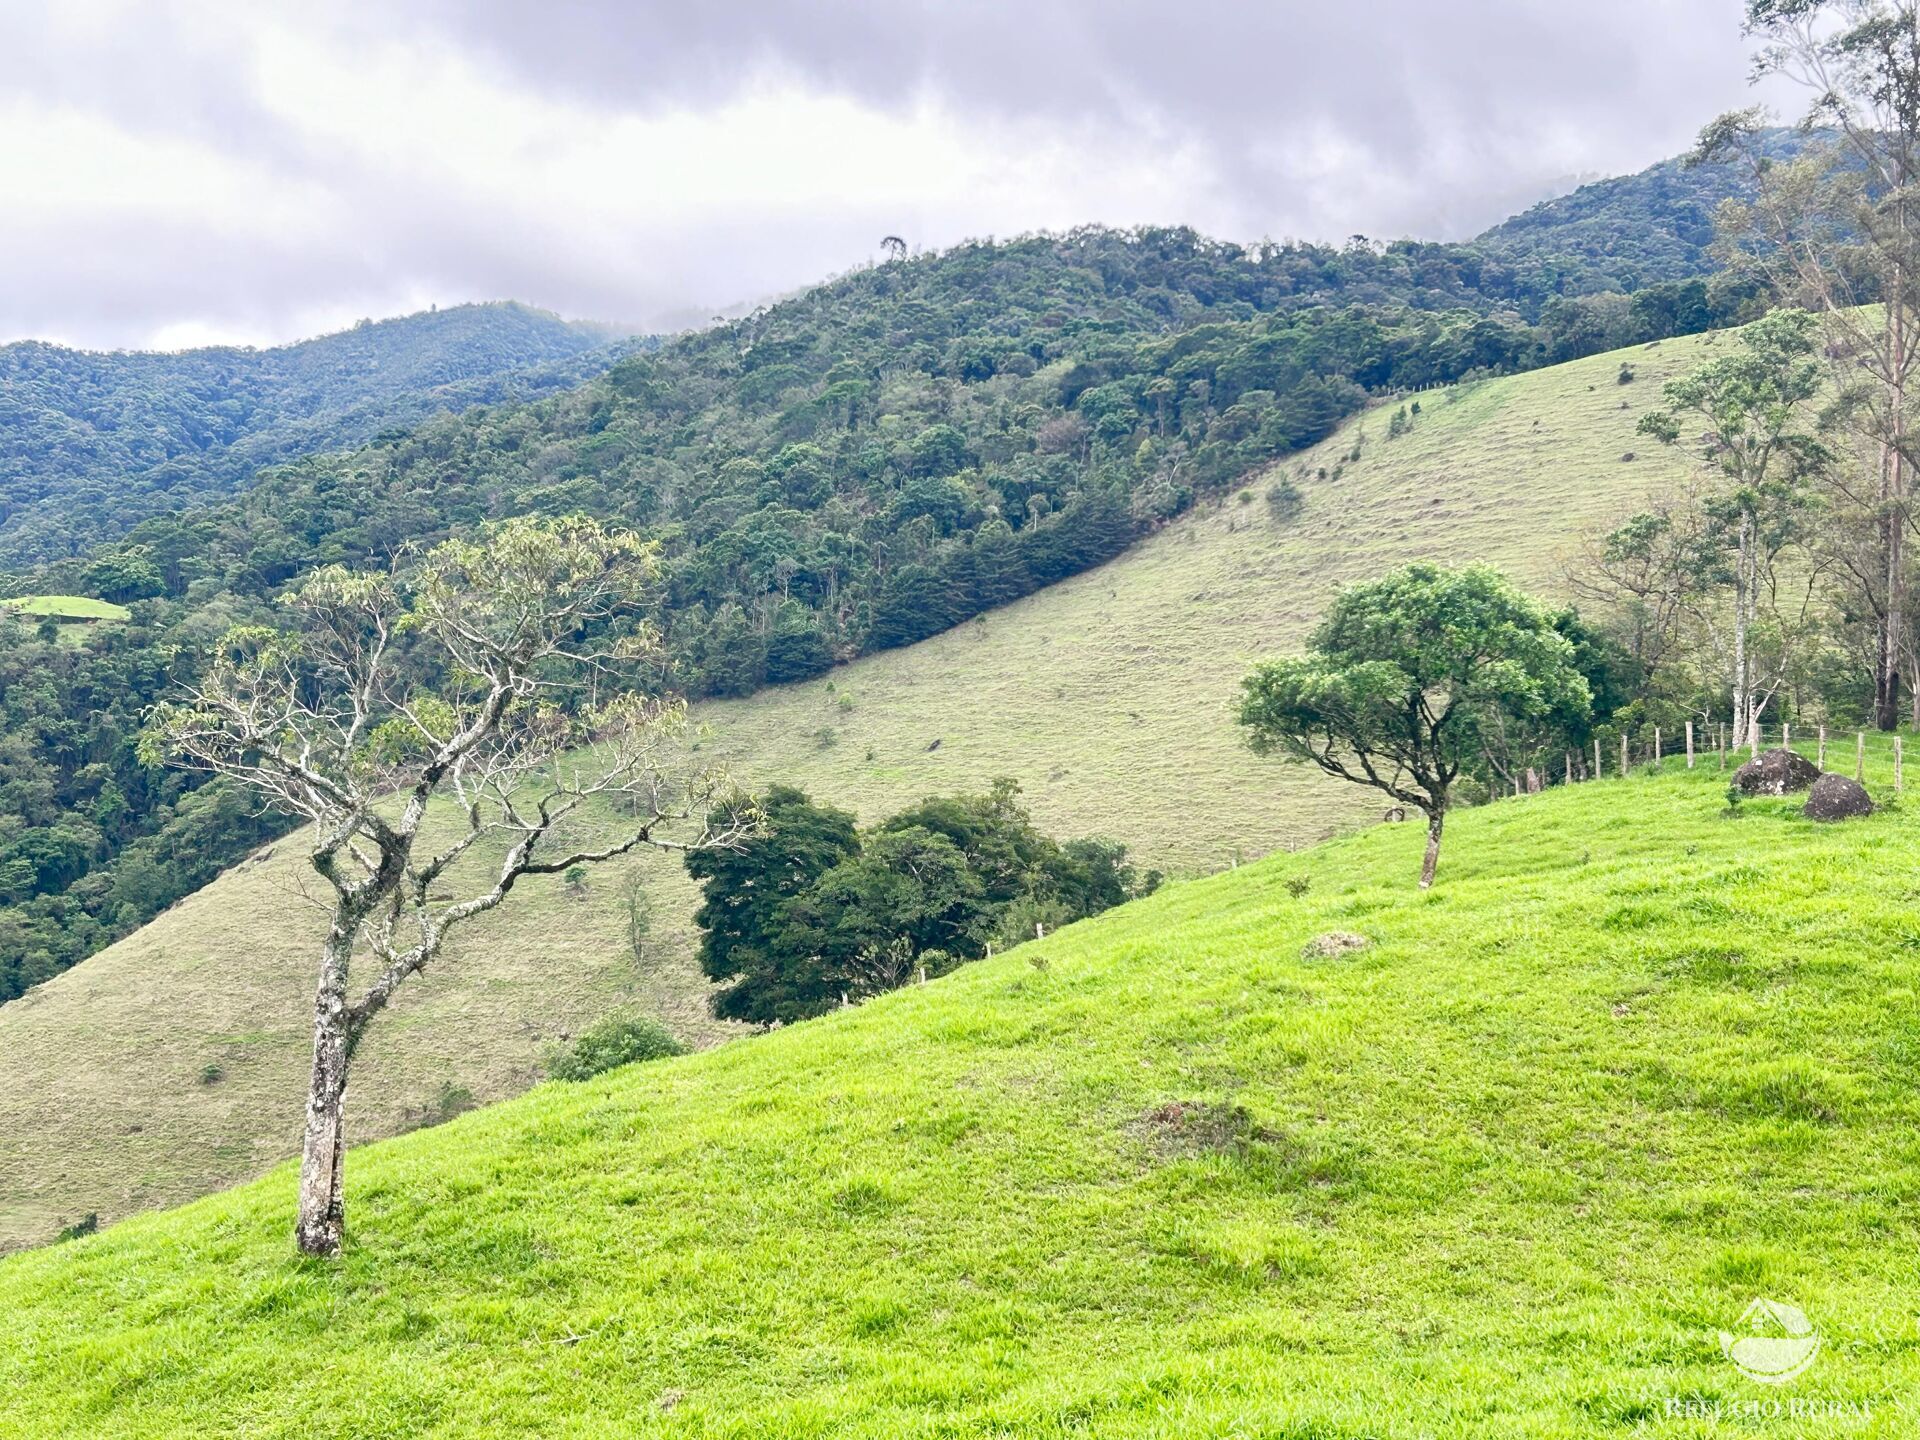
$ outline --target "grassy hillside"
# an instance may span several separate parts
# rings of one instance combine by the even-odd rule
[[[1724,816],[1719,775],[1670,769],[1464,813],[1451,828],[1441,887],[1416,891],[1418,827],[1389,826],[1169,890],[937,982],[799,1027],[533,1095],[352,1157],[349,1252],[337,1268],[297,1262],[290,1247],[291,1172],[102,1235],[1,1261],[0,1436],[873,1436],[1533,1436],[1726,1433],[1667,1416],[1667,1402],[1846,1402],[1871,1417],[1784,1422],[1780,1434],[1909,1435],[1920,1354],[1912,1311],[1920,1254],[1915,894],[1920,890],[1920,832],[1905,813],[1821,828],[1778,800]],[[1823,1337],[1814,1368],[1784,1391],[1743,1380],[1716,1342],[1757,1294],[1798,1304]],[[1313,959],[1303,947],[1332,929],[1366,936],[1362,952]]]
[[[1663,377],[1697,363],[1711,336],[1632,351],[1635,382],[1618,385],[1619,354],[1426,395],[1412,432],[1387,440],[1387,414],[1375,410],[1287,466],[1305,500],[1290,519],[1267,504],[1268,476],[1225,503],[1177,522],[1114,562],[916,646],[871,657],[815,681],[702,708],[719,748],[751,779],[788,779],[872,819],[928,793],[978,788],[996,774],[1019,778],[1040,824],[1061,837],[1099,832],[1127,841],[1142,861],[1182,874],[1213,870],[1378,817],[1364,796],[1246,756],[1227,711],[1250,660],[1297,644],[1333,589],[1418,557],[1500,563],[1527,584],[1551,592],[1568,537],[1614,513],[1679,463],[1632,433]],[[307,1013],[319,914],[291,897],[302,873],[295,843],[286,842],[70,972],[0,1009],[0,1248],[41,1240],[89,1211],[110,1219],[256,1174],[296,1145],[309,1037]],[[672,865],[655,865],[656,939],[637,968],[621,940],[620,875],[596,873],[584,898],[531,887],[436,974],[408,990],[371,1038],[349,1109],[358,1136],[387,1135],[439,1109],[444,1085],[490,1100],[521,1090],[552,1043],[617,1003],[649,1007],[696,1044],[717,1038],[692,961],[691,888]]]
[[[131,615],[126,607],[113,602],[82,595],[48,594],[0,599],[0,607],[21,615],[53,620],[60,628],[59,637],[62,643],[76,646],[81,644],[93,626],[100,623],[119,624],[127,621]]]
[[[37,617],[52,617],[58,620],[78,620],[87,621],[106,620],[125,621],[130,613],[124,606],[91,597],[72,595],[36,595],[0,600],[0,605]]]
[[[533,403],[471,404],[494,388],[484,379],[403,394],[347,412],[323,406],[298,436],[279,424],[233,439],[288,396],[273,384],[230,405],[226,361],[252,371],[348,346],[339,374],[308,362],[295,378],[370,382],[362,346],[431,360],[443,326],[543,319],[510,306],[419,316],[284,351],[159,357],[220,372],[204,384],[147,364],[140,403],[184,405],[187,419],[160,424],[65,351],[26,390],[46,392],[35,415],[69,404],[111,411],[113,439],[140,452],[80,485],[39,491],[42,459],[92,456],[86,444],[37,444],[33,424],[9,425],[10,352],[0,351],[0,571],[6,566],[9,453],[69,531],[33,574],[0,575],[0,594],[75,593],[134,603],[134,623],[98,640],[121,674],[101,678],[97,655],[49,668],[30,696],[34,716],[0,715],[27,743],[0,748],[0,874],[13,876],[0,897],[0,1003],[119,940],[265,838],[250,826],[202,831],[194,873],[169,863],[161,843],[181,781],[154,788],[118,712],[152,704],[143,687],[194,683],[233,624],[270,623],[286,583],[323,562],[368,568],[506,515],[586,513],[659,541],[663,571],[655,615],[671,685],[693,698],[737,697],[820,676],[855,657],[904,647],[1098,566],[1259,468],[1323,440],[1376,395],[1539,365],[1736,321],[1751,297],[1744,289],[1657,286],[1632,299],[1556,300],[1530,325],[1558,284],[1548,265],[1517,293],[1511,270],[1466,247],[1232,246],[1184,229],[1087,229],[975,243],[849,272],[728,324],[641,346],[604,374]],[[502,398],[551,392],[560,369],[608,365],[604,348],[514,375]],[[102,781],[96,762],[113,770],[109,823],[75,837]],[[254,476],[260,443],[303,458]],[[154,512],[108,544],[141,513],[134,492],[147,483]],[[154,445],[172,469],[141,480]],[[405,379],[409,366],[381,364],[373,380]],[[187,503],[226,486],[222,503]],[[0,674],[0,711],[15,710]]]

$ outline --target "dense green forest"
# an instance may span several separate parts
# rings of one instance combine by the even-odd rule
[[[32,341],[0,346],[0,568],[84,552],[119,535],[140,519],[241,489],[259,468],[312,452],[360,443],[391,427],[410,425],[433,413],[542,395],[578,385],[633,347],[519,304],[468,305],[360,325],[347,331],[273,349],[218,347],[176,352],[88,352]]]
[[[867,650],[908,643],[1111,557],[1149,528],[1269,461],[1321,438],[1371,395],[1518,369],[1738,319],[1758,303],[1751,290],[1694,279],[1637,295],[1543,299],[1459,246],[1234,247],[1179,230],[1087,231],[958,249],[860,272],[737,322],[626,359],[601,379],[541,403],[484,408],[430,422],[357,452],[309,458],[276,472],[233,502],[144,522],[116,555],[50,569],[33,587],[94,593],[127,570],[112,599],[264,596],[314,562],[379,563],[397,546],[512,513],[584,511],[658,536],[668,557],[665,614],[675,682],[693,694],[735,694],[811,675]]]
[[[1556,295],[1556,269],[1453,244],[1231,245],[1183,229],[1087,230],[956,248],[858,271],[740,320],[633,354],[577,388],[528,403],[492,404],[382,432],[360,450],[299,458],[224,501],[154,515],[96,551],[0,579],[0,591],[99,595],[134,605],[131,629],[96,628],[63,667],[47,667],[6,713],[31,714],[0,759],[0,902],[12,903],[0,997],[75,962],[199,882],[186,873],[230,863],[261,838],[244,824],[208,837],[162,886],[118,884],[118,859],[182,822],[180,794],[128,782],[127,717],[96,727],[90,677],[103,657],[183,680],[227,626],[257,616],[285,581],[319,562],[385,565],[400,548],[515,513],[586,512],[658,538],[666,564],[658,606],[673,684],[694,695],[734,695],[810,676],[866,651],[907,644],[1108,559],[1191,503],[1324,436],[1373,396],[1520,369],[1750,318],[1765,302],[1751,284],[1692,276],[1625,294]],[[113,767],[126,815],[88,831],[63,818],[93,802],[82,770]]]
[[[133,748],[144,710],[194,673],[201,648],[177,629],[167,638],[148,621],[94,627],[83,644],[62,643],[61,627],[0,611],[0,1002],[11,998],[136,926],[216,876],[226,865],[285,826],[226,783],[196,785],[196,776],[142,766]]]

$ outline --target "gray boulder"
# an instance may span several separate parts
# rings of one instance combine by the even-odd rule
[[[1739,767],[1734,774],[1733,782],[1744,794],[1780,796],[1809,788],[1820,778],[1822,773],[1817,765],[1795,752],[1784,748],[1776,748],[1763,753]]]
[[[1813,786],[1803,810],[1805,817],[1819,821],[1836,821],[1870,815],[1875,807],[1864,787],[1849,777],[1830,773],[1822,776]]]

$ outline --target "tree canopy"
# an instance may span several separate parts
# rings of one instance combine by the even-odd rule
[[[360,326],[296,344],[267,349],[216,347],[174,352],[88,352],[30,340],[0,346],[0,568],[90,552],[152,514],[168,513],[242,489],[257,471],[302,455],[360,444],[386,429],[416,423],[433,413],[551,393],[597,374],[633,347],[524,305],[462,305]]]
[[[1511,742],[1514,731],[1544,728],[1563,733],[1586,719],[1592,699],[1588,682],[1577,667],[1574,647],[1546,611],[1486,566],[1454,571],[1417,563],[1339,595],[1313,632],[1304,657],[1263,662],[1244,681],[1239,717],[1254,751],[1316,766],[1331,775],[1375,788],[1427,816],[1430,836],[1420,884],[1431,885],[1455,781]]]
[[[1158,874],[1137,877],[1118,844],[1097,840],[1055,841],[1038,830],[1018,800],[1018,786],[1003,778],[985,794],[930,798],[863,832],[846,812],[815,803],[793,787],[773,786],[756,805],[758,832],[733,848],[688,854],[687,871],[703,883],[701,965],[707,976],[724,984],[713,1001],[716,1015],[763,1024],[794,1021],[905,983],[919,970],[933,975],[984,954],[991,943],[1009,944],[1123,902],[1158,885]]]

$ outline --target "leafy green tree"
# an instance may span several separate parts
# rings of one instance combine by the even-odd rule
[[[1798,127],[1809,139],[1791,164],[1775,164],[1765,148],[1767,114],[1759,107],[1720,117],[1703,130],[1695,158],[1745,160],[1753,193],[1721,209],[1721,243],[1776,290],[1818,310],[1827,350],[1846,379],[1848,421],[1873,458],[1828,489],[1848,523],[1833,528],[1848,605],[1873,619],[1873,708],[1875,724],[1890,731],[1897,724],[1902,662],[1914,663],[1908,550],[1912,513],[1916,385],[1920,356],[1920,19],[1911,0],[1747,0],[1744,31],[1756,44],[1754,72],[1778,93],[1797,85],[1807,102]],[[1920,724],[1919,689],[1913,715]]]
[[[547,1069],[552,1079],[575,1082],[587,1080],[623,1065],[685,1054],[687,1048],[651,1016],[609,1016],[586,1029],[569,1047],[554,1057]]]
[[[966,462],[966,438],[950,424],[941,423],[927,427],[916,435],[911,444],[911,470],[916,477],[937,478],[951,475],[963,468]]]
[[[1477,760],[1500,729],[1534,722],[1555,713],[1585,718],[1589,702],[1588,686],[1575,664],[1573,646],[1555,627],[1552,617],[1487,566],[1452,571],[1417,563],[1337,596],[1300,658],[1264,661],[1245,679],[1239,717],[1255,752],[1315,766],[1336,777],[1376,788],[1428,817],[1428,839],[1419,882],[1423,889],[1433,884],[1454,782]]]
[[[932,950],[971,958],[981,953],[989,936],[992,911],[979,873],[949,836],[915,825],[885,828],[864,838],[860,850],[839,863],[783,908],[776,961],[786,973],[808,977],[816,1002],[875,994],[903,983],[914,958]]]
[[[757,805],[762,831],[730,851],[689,854],[686,869],[704,884],[701,959],[706,974],[726,985],[713,999],[716,1015],[766,1024],[791,1022],[900,985],[919,969],[933,975],[984,954],[990,943],[1032,938],[1034,925],[1066,924],[1153,889],[1160,877],[1137,878],[1120,844],[1082,839],[1063,846],[1034,827],[1011,780],[998,780],[986,794],[928,798],[861,835],[846,813],[810,803],[798,790],[776,786]]]
[[[859,852],[855,820],[848,812],[813,804],[801,790],[776,784],[758,801],[758,832],[732,847],[689,852],[684,861],[688,873],[704,885],[704,899],[694,918],[703,931],[699,957],[704,974],[727,987],[716,993],[712,1005],[718,1017],[766,1024],[820,1011],[835,995],[828,982],[782,963],[786,904],[845,859]]]
[[[148,598],[163,593],[165,586],[163,574],[149,556],[139,551],[123,551],[104,555],[86,568],[85,576],[88,592],[107,600],[122,603]]]

